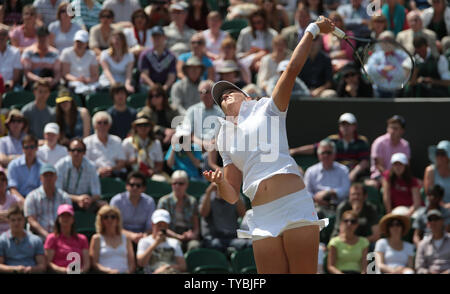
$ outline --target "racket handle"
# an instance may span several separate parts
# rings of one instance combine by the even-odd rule
[[[345,33],[345,32],[340,29],[336,27],[335,27],[333,32],[332,33],[332,34],[340,39],[345,39],[347,37]],[[320,15],[319,18],[316,20],[320,21],[322,18]]]
[[[335,27],[333,32],[332,33],[332,34],[340,39],[345,39],[347,37],[345,33],[345,32],[340,29],[336,27]]]

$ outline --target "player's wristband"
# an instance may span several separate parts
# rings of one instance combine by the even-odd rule
[[[320,34],[320,30],[319,26],[315,23],[310,23],[306,29],[305,32],[309,32],[313,35],[313,39],[314,39]]]

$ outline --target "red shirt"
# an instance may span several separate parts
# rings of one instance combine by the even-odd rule
[[[72,258],[67,260],[68,253],[75,252],[79,254],[82,268],[83,264],[82,251],[89,248],[88,243],[87,237],[81,234],[77,234],[77,237],[72,236],[68,238],[62,235],[57,236],[53,233],[48,235],[43,248],[54,250],[55,252],[52,262],[58,266],[66,267],[75,260]]]
[[[409,185],[402,179],[397,178],[394,185],[390,185],[390,191],[392,209],[398,206],[405,206],[409,207],[413,205],[412,188],[418,187],[419,189],[420,185],[417,179],[413,177]],[[390,183],[389,174],[389,170],[384,170],[383,175],[384,179]]]

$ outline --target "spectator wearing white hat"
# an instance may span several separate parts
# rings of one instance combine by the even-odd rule
[[[170,215],[168,211],[163,209],[154,210],[151,220],[152,220],[152,234],[140,240],[138,244],[137,253],[137,261],[138,265],[144,267],[144,272],[148,274],[169,273],[180,273],[186,271],[186,264],[180,244],[178,240],[167,236],[167,230],[171,221]]]
[[[366,137],[357,133],[357,118],[351,113],[343,113],[338,120],[338,133],[330,135],[326,138],[335,143],[336,149],[336,161],[348,167],[350,171],[349,176],[352,182],[365,175],[368,173],[369,163],[369,154],[370,146]],[[311,155],[317,152],[318,143],[305,145],[290,149],[291,155],[301,154],[304,155]]]
[[[383,202],[387,213],[390,213],[395,207],[404,206],[408,208],[407,215],[411,217],[414,212],[421,206],[420,186],[419,182],[412,174],[407,156],[403,153],[394,153],[391,158],[391,162],[392,166],[390,170],[385,170],[383,173],[382,188],[383,186]]]
[[[276,84],[284,71],[285,71],[289,62],[289,60],[283,60],[278,64],[277,69],[277,75],[273,76],[267,81],[266,92],[268,96],[271,96]],[[304,97],[308,97],[310,96],[310,92],[308,88],[304,82],[298,77],[296,77],[293,90],[291,94],[292,98],[290,99],[294,98],[298,99]]]
[[[189,44],[191,38],[196,32],[195,30],[187,26],[186,22],[188,14],[188,9],[189,5],[183,1],[179,1],[171,4],[169,9],[170,15],[172,21],[169,25],[164,27],[164,32],[167,37],[167,48],[171,51],[175,51],[176,44]]]
[[[54,166],[58,160],[68,155],[67,147],[58,144],[58,140],[60,136],[60,129],[58,124],[52,122],[45,125],[44,132],[44,137],[45,141],[44,145],[40,146],[37,152],[38,159],[45,163],[48,163]]]
[[[76,31],[73,41],[73,46],[64,49],[61,54],[62,74],[63,78],[68,82],[70,88],[74,90],[75,93],[80,94],[87,94],[94,91],[98,86],[99,71],[95,53],[92,50],[88,49],[89,37],[89,33],[83,30]]]

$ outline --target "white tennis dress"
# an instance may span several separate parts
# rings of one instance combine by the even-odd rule
[[[222,157],[224,167],[232,163],[243,173],[243,192],[252,201],[261,181],[278,174],[295,174],[301,177],[298,167],[295,161],[289,154],[286,126],[287,109],[284,113],[278,109],[272,98],[263,98],[257,101],[253,100],[242,102],[238,117],[237,125],[227,120],[219,118],[220,126],[217,136],[217,147]],[[305,225],[316,224],[323,228],[328,224],[328,219],[318,220],[311,195],[304,189],[268,203],[253,207],[253,214],[248,218],[249,231],[238,230],[238,237],[258,239],[277,236],[285,230]]]

